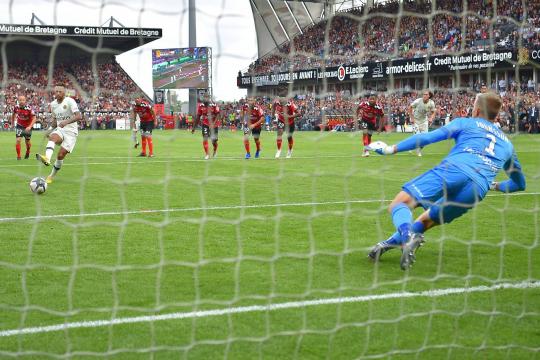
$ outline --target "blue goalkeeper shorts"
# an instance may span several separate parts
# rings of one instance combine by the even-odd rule
[[[447,164],[445,165],[440,165],[415,178],[403,185],[402,189],[410,195],[425,209],[429,209],[429,215],[432,220],[439,224],[451,222],[464,214],[478,203],[486,196],[487,190],[484,190],[456,167]]]

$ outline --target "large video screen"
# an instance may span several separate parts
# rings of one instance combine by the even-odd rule
[[[208,48],[204,47],[197,47],[193,48],[161,49],[154,49],[152,52],[152,63],[153,85],[154,89],[173,89],[196,88],[208,88]]]

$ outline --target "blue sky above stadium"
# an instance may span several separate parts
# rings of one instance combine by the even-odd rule
[[[112,16],[128,27],[163,28],[163,35],[161,39],[118,56],[117,60],[147,94],[152,93],[151,60],[151,48],[163,48],[188,47],[188,0],[170,1],[157,0],[135,1],[117,0],[113,1],[73,0],[16,0],[12,2],[4,0],[0,2],[0,23],[29,24],[33,13],[48,25],[81,25],[98,26],[103,24]],[[249,1],[245,0],[197,0],[197,46],[212,46],[214,58],[213,85],[215,98],[221,100],[233,100],[244,96],[246,90],[239,90],[236,86],[236,78],[238,70],[245,69],[256,58],[257,50],[256,36]],[[178,91],[180,98],[187,100],[187,90]]]

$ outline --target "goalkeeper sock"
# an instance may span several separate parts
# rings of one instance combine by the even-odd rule
[[[50,175],[52,177],[54,177],[59,170],[61,169],[63,162],[63,160],[58,160],[58,159],[56,160]]]
[[[400,233],[396,231],[395,233],[390,236],[387,240],[381,242],[381,245],[398,246],[402,243]]]
[[[48,160],[50,160],[52,156],[54,150],[55,144],[53,141],[48,141],[46,148],[46,150],[45,155]]]
[[[412,230],[412,212],[406,204],[402,203],[396,205],[392,211],[392,220],[394,225],[398,231],[401,236],[401,241],[406,242]]]
[[[412,226],[412,230],[414,233],[418,233],[421,234],[425,232],[425,227],[423,223],[419,221],[415,221]]]
[[[16,146],[16,150],[17,156],[19,158],[22,156],[20,155],[21,149],[21,144],[17,142],[15,148]]]

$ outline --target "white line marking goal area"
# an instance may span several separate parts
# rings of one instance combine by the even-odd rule
[[[0,222],[28,221],[39,220],[46,220],[66,218],[91,217],[98,217],[120,215],[134,215],[141,214],[164,213],[184,212],[205,211],[228,210],[256,208],[268,208],[291,207],[335,205],[350,204],[373,203],[383,203],[391,201],[386,199],[367,199],[363,200],[332,201],[320,202],[310,202],[288,203],[271,204],[249,205],[231,205],[202,207],[180,208],[157,209],[137,210],[114,211],[91,213],[67,214],[42,215],[19,217],[8,217],[0,218]],[[527,196],[540,195],[540,192],[518,192],[509,194],[493,194],[487,196],[489,197],[512,196]]]
[[[524,281],[517,283],[502,283],[489,286],[480,286],[456,288],[448,288],[415,292],[399,292],[383,294],[332,298],[280,303],[264,305],[257,305],[200,311],[168,313],[159,315],[128,317],[105,320],[86,321],[66,323],[44,326],[13,329],[0,331],[0,337],[6,337],[62,331],[69,329],[92,328],[126,324],[199,318],[245,313],[275,311],[289,309],[351,303],[363,303],[372,301],[424,297],[431,298],[448,296],[502,290],[512,290],[535,289],[540,288],[540,281]]]

